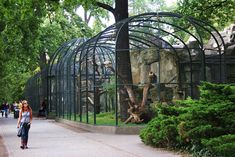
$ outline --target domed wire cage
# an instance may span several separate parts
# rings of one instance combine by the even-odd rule
[[[73,68],[70,64],[70,61],[74,52],[76,48],[84,42],[87,40],[83,38],[80,39],[74,39],[64,44],[59,48],[57,50],[52,57],[49,62],[48,75],[48,91],[49,111],[53,111],[60,117],[62,116],[63,118],[68,117],[66,118],[71,118],[71,113],[74,112],[76,106],[72,103],[73,101],[74,91],[75,85],[74,87],[73,79],[75,75],[72,68]],[[74,63],[74,69],[76,66]]]
[[[43,96],[42,87],[42,78],[46,78],[46,75],[42,75],[47,73],[44,71],[36,74],[27,81],[26,86],[24,90],[24,94],[33,111],[38,111],[41,103],[42,98],[46,96],[44,94]]]
[[[132,105],[143,105],[147,106],[154,101],[169,102],[179,99],[183,99],[189,96],[196,98],[199,96],[198,86],[201,81],[207,81],[219,83],[226,82],[226,66],[224,54],[225,48],[223,39],[217,30],[203,21],[173,13],[163,12],[157,13],[147,13],[131,17],[117,23],[107,28],[94,37],[88,40],[84,39],[75,39],[65,44],[58,49],[50,61],[48,71],[48,95],[49,111],[54,113],[59,117],[94,124],[116,125],[123,124],[120,120],[125,121],[128,117],[128,108]],[[105,116],[110,118],[104,120]]]

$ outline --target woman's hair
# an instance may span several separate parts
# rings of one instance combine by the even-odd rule
[[[24,106],[24,104],[28,104],[27,107],[30,112],[32,112],[32,110],[30,106],[29,105],[26,100],[23,100],[22,103],[22,111],[25,111]]]
[[[26,111],[25,110],[24,104],[27,104],[27,108],[30,113],[30,119],[32,119],[33,117],[32,113],[33,115],[31,107],[29,105],[26,100],[23,100],[22,103],[22,107],[20,111],[20,117],[18,118],[22,117],[21,114],[22,116],[22,112]]]

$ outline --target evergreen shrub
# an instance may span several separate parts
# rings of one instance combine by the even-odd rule
[[[235,157],[235,85],[218,84],[214,84],[206,82],[202,82],[202,85],[199,87],[200,91],[200,98],[197,100],[193,100],[189,98],[185,100],[178,101],[173,105],[165,105],[157,103],[152,104],[154,110],[156,114],[155,118],[150,121],[145,128],[141,131],[140,136],[142,140],[145,144],[154,146],[154,147],[177,148],[189,151],[199,156],[212,156]]]

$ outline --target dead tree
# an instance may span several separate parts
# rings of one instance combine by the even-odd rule
[[[136,95],[136,94],[131,86],[129,86],[125,85],[126,83],[126,82],[121,75],[117,73],[117,75],[121,80],[122,81],[127,92],[129,97],[127,101],[128,101],[129,107],[128,112],[130,116],[126,119],[124,123],[126,124],[130,122],[135,123],[141,123],[145,120],[141,118],[142,114],[144,114],[146,112],[146,108],[145,108],[147,101],[149,88],[151,87],[151,82],[148,83],[144,85],[143,89],[143,93],[142,100],[141,102],[137,102]],[[106,65],[106,67],[110,69],[113,73],[116,73],[116,72],[113,67],[109,65]],[[149,78],[150,80],[152,79],[150,78]]]

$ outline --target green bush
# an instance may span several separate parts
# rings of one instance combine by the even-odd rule
[[[174,145],[178,143],[177,142],[176,138],[178,134],[177,131],[177,125],[175,117],[160,117],[154,119],[148,123],[148,127],[145,128],[144,131],[141,132],[140,136],[146,144],[151,145],[158,147],[169,147]]]
[[[215,154],[218,155],[233,157],[235,156],[235,134],[227,134],[229,135],[225,135],[213,138],[207,139],[202,139],[202,145],[206,147],[209,150]]]
[[[153,104],[156,116],[153,120],[149,122],[147,126],[141,131],[140,136],[144,143],[157,147],[162,147],[186,149],[200,156],[218,156],[231,157],[235,156],[235,100],[235,86],[231,85],[215,84],[203,82],[200,88],[200,100],[193,100],[189,97],[187,100],[179,101],[174,105]]]

